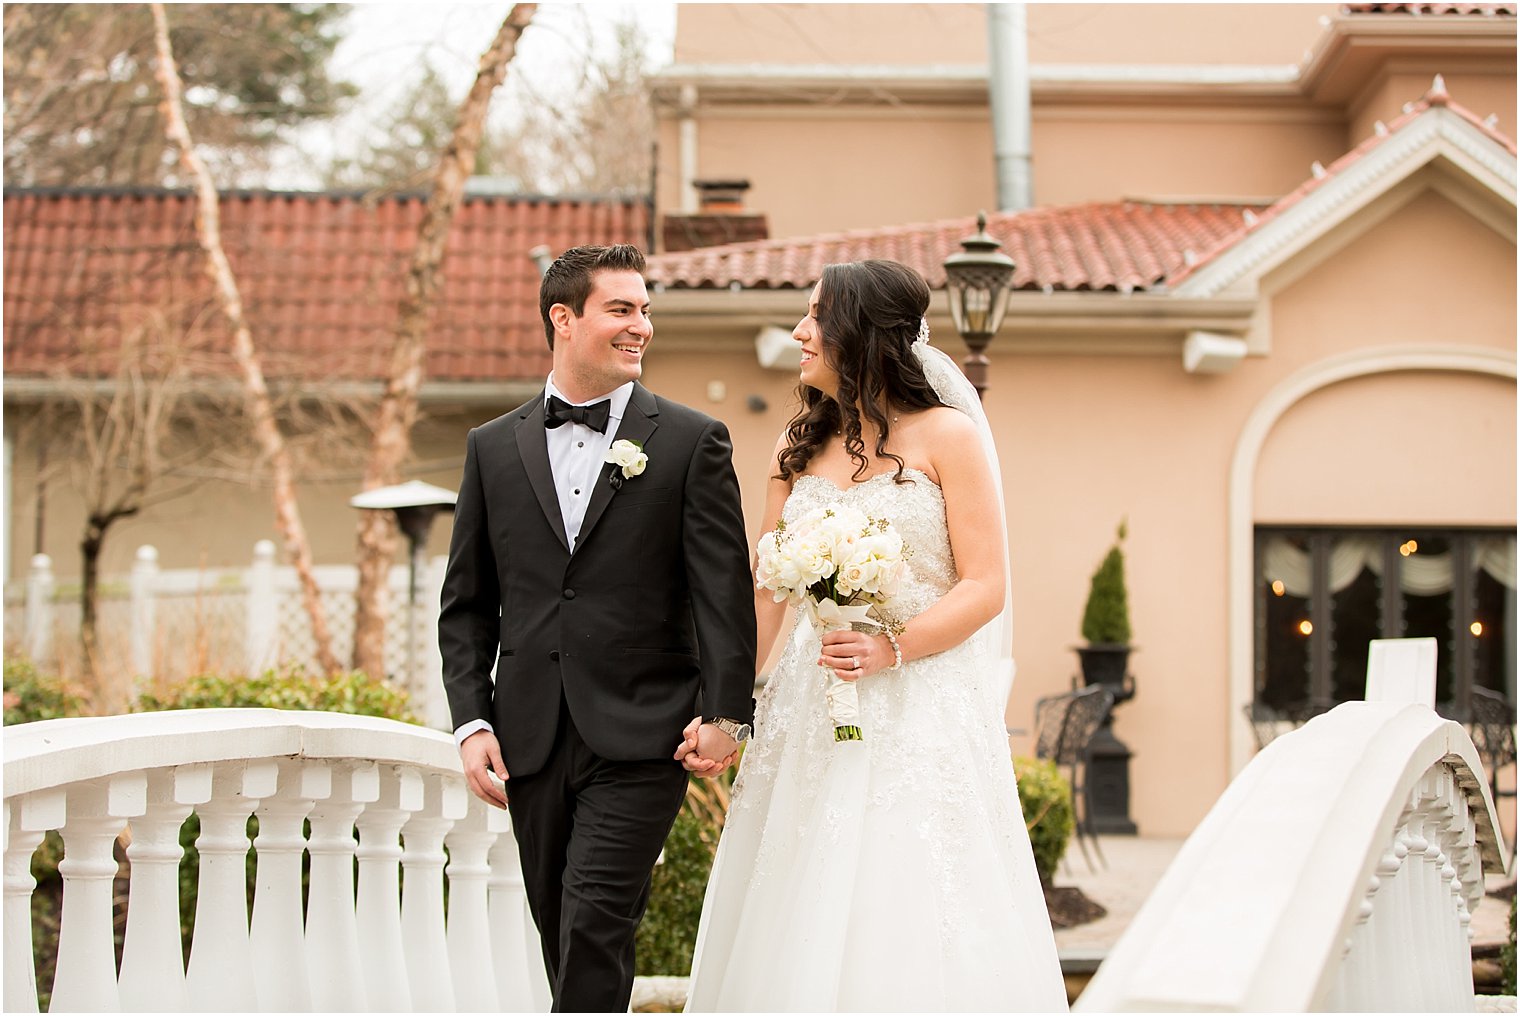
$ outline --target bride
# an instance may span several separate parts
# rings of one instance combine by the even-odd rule
[[[911,550],[908,576],[887,609],[902,633],[816,632],[802,611],[759,701],[754,737],[744,755],[704,901],[687,1007],[689,1011],[945,1011],[1066,1010],[1063,980],[1022,814],[1003,726],[1007,644],[1006,537],[995,451],[977,395],[949,358],[927,343],[928,286],[917,273],[893,261],[827,265],[792,336],[801,345],[801,407],[778,442],[762,531],[838,502],[891,521]],[[824,694],[829,672],[856,684],[863,740],[835,743]],[[783,622],[785,606],[758,590],[759,660],[767,658]],[[702,772],[703,760],[691,754],[687,766]]]

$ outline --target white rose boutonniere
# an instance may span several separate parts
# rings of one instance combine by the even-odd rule
[[[623,479],[636,477],[644,472],[648,462],[648,456],[643,452],[641,443],[632,440],[620,439],[612,443],[605,457],[604,461],[620,467],[621,477],[614,473],[611,477],[614,487],[620,487]]]

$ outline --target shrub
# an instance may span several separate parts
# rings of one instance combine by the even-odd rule
[[[381,680],[372,679],[360,672],[343,673],[326,677],[313,677],[297,667],[266,671],[253,677],[226,677],[214,674],[198,675],[171,689],[162,697],[145,693],[139,700],[135,711],[234,707],[329,711],[386,718],[414,723],[419,721],[410,713],[407,694]]]
[[[1501,949],[1500,957],[1502,976],[1502,985],[1501,994],[1512,996],[1516,994],[1517,983],[1516,966],[1516,897],[1512,896],[1510,900],[1509,927],[1508,939]]]
[[[705,893],[729,799],[730,773],[712,780],[689,779],[687,796],[664,846],[663,861],[654,868],[648,908],[636,934],[636,973],[640,975],[687,975],[690,970]]]
[[[1042,885],[1051,886],[1058,865],[1068,846],[1075,827],[1071,787],[1054,763],[1050,761],[1021,756],[1012,760],[1018,779],[1019,797],[1037,868]]]
[[[8,725],[80,715],[83,710],[83,700],[69,689],[61,679],[39,673],[34,664],[22,658],[6,658],[4,662],[4,705],[3,724]]]
[[[1126,524],[1122,521],[1118,529],[1116,541],[1091,579],[1089,595],[1085,608],[1081,628],[1082,637],[1090,644],[1129,644],[1132,634],[1128,607],[1124,560],[1121,545],[1126,535]]]

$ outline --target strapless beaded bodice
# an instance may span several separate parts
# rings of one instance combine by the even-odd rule
[[[790,525],[808,512],[837,503],[861,510],[873,518],[889,520],[911,552],[907,560],[908,574],[889,608],[893,617],[904,622],[927,609],[955,585],[957,574],[948,536],[943,495],[939,487],[920,469],[904,469],[905,484],[894,482],[895,470],[885,471],[843,490],[821,476],[806,474],[796,477],[781,517]]]

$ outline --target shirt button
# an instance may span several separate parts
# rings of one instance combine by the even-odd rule
[[[560,658],[560,654],[558,650],[554,650],[549,653],[549,657],[551,661],[557,662]]]
[[[579,495],[581,492],[580,488],[576,488],[572,490],[574,495]]]
[[[570,588],[563,589],[563,598],[567,600],[573,600],[576,594],[574,590]]]
[[[585,441],[578,441],[577,443],[577,447],[579,448],[583,448],[585,443],[583,442]]]

